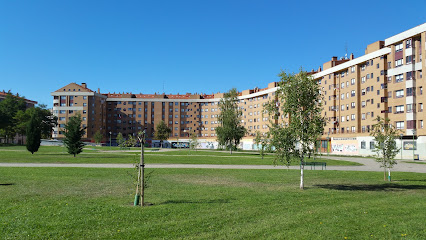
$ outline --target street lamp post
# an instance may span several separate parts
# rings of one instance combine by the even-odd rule
[[[401,147],[400,151],[401,151],[401,159],[402,161],[402,156],[403,152],[402,151],[403,151],[403,147],[402,140],[403,134],[400,134]]]
[[[111,131],[109,132],[110,136],[110,142],[109,140],[110,144],[110,151],[112,148],[112,144],[111,140],[112,132]]]

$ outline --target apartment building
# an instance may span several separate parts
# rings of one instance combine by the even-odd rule
[[[321,87],[324,97],[324,114],[328,120],[321,141],[321,151],[339,154],[348,154],[371,155],[374,142],[370,134],[374,120],[378,116],[388,118],[401,132],[399,144],[404,147],[402,152],[405,157],[412,156],[413,146],[420,155],[426,155],[426,147],[426,133],[423,127],[423,105],[424,101],[423,85],[425,66],[425,55],[426,23],[381,41],[377,41],[367,46],[364,55],[357,58],[352,54],[347,58],[332,57],[331,61],[325,63],[316,71],[309,72]],[[90,140],[97,130],[102,131],[106,141],[110,136],[114,140],[119,132],[126,136],[135,134],[146,127],[149,143],[156,144],[152,138],[156,124],[162,120],[173,130],[168,143],[173,147],[177,142],[188,141],[190,135],[194,133],[198,135],[203,148],[217,148],[215,129],[218,125],[217,116],[219,112],[218,103],[224,94],[155,94],[105,93],[95,92],[87,88],[86,84],[72,83],[52,93],[54,97],[54,114],[58,116],[60,126],[54,131],[53,138],[62,138],[61,128],[68,118],[77,112],[81,112],[84,126],[87,127],[86,140]],[[262,114],[264,104],[275,98],[277,83],[273,82],[263,89],[256,88],[240,91],[238,99],[238,104],[243,113],[242,122],[249,132],[241,142],[241,147],[245,149],[254,149],[253,139],[256,131],[268,132],[269,117]],[[285,121],[285,116],[280,116],[280,121]]]

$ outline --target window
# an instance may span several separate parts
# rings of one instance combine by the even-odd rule
[[[355,66],[352,66],[351,68],[351,72],[354,73],[355,71]]]
[[[423,104],[421,103],[419,103],[419,110],[417,111],[422,112],[423,112]]]
[[[423,91],[422,92],[422,87],[419,87],[419,95],[422,95]]]
[[[355,95],[355,90],[352,90],[351,93],[351,97],[354,97]]]
[[[407,40],[406,41],[406,48],[411,48],[412,46],[412,41],[413,40],[409,39]]]
[[[376,142],[372,141],[370,143],[370,149],[375,149],[375,143]]]
[[[423,120],[420,120],[419,123],[419,128],[421,128],[422,130],[423,126]]]
[[[355,108],[355,102],[352,102],[351,104],[351,108]]]
[[[404,121],[397,121],[396,124],[396,128],[399,129],[404,129]]]
[[[395,92],[395,98],[400,98],[404,97],[404,91],[402,90],[398,90],[396,91]]]
[[[407,109],[407,113],[409,113],[413,112],[413,104],[406,104]]]
[[[87,106],[87,103],[83,103],[83,106]]]
[[[395,60],[395,67],[398,67],[403,65],[403,59],[397,59],[399,60]]]
[[[403,43],[402,42],[400,43],[395,45],[395,52],[399,52],[403,50]]]
[[[362,101],[361,105],[363,109],[366,105],[366,102],[364,101]]]
[[[366,119],[366,117],[365,113],[362,113],[362,115],[361,119],[364,120]]]
[[[352,132],[355,133],[355,126],[352,126],[351,129]]]
[[[404,113],[404,105],[397,105],[399,106],[395,106],[395,114]]]
[[[366,149],[366,143],[367,142],[363,141],[361,143],[361,149]],[[363,126],[364,131],[365,131],[365,127]]]
[[[378,62],[376,68],[379,69],[380,68],[380,64]]]
[[[415,96],[415,89],[413,88],[408,88],[406,89],[407,95],[408,96]]]
[[[412,80],[413,74],[413,72],[407,72],[406,75],[407,80]]]
[[[354,85],[355,83],[355,78],[352,78],[351,81],[351,85]]]
[[[64,117],[59,117],[60,122],[61,121],[65,121],[67,119]]]
[[[365,76],[361,78],[361,83],[365,83],[366,76],[365,78]]]
[[[406,62],[407,66],[408,64],[412,64],[413,62],[413,57],[411,54],[410,56],[406,56]]]
[[[355,114],[351,114],[351,120],[355,120]]]

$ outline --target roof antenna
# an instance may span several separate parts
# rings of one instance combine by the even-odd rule
[[[345,59],[348,59],[348,56],[347,58],[348,54],[348,50],[347,41],[345,43]]]
[[[163,93],[165,93],[165,84],[163,79]]]

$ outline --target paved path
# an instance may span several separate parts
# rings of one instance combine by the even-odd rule
[[[284,166],[260,165],[229,165],[207,164],[146,164],[146,168],[191,168],[214,169],[288,169]],[[67,163],[0,163],[0,167],[72,167],[95,168],[133,168],[136,166],[132,164],[89,164]],[[384,171],[376,161],[370,158],[340,157],[329,156],[328,158],[331,159],[349,161],[357,162],[365,165],[362,166],[327,166],[327,170],[361,171]],[[418,164],[401,162],[399,161],[397,165],[395,165],[392,171],[426,173],[426,164]],[[290,166],[289,169],[299,169],[299,166]],[[310,170],[311,166],[308,166],[304,169]],[[317,170],[322,168],[320,167],[316,167]],[[320,159],[316,160],[320,162]]]

